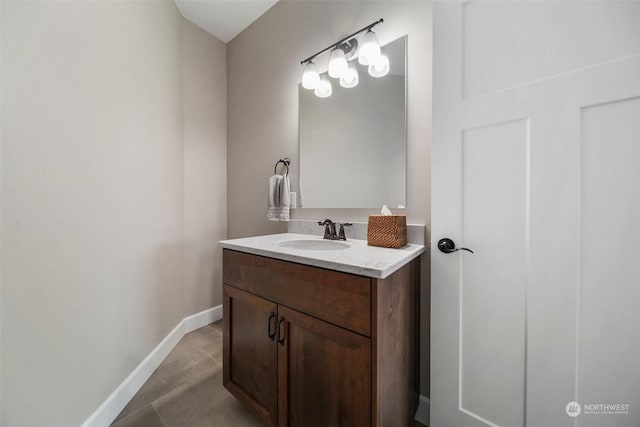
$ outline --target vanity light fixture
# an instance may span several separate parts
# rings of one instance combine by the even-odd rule
[[[387,55],[382,51],[381,51],[377,58],[372,61],[368,67],[368,73],[373,77],[382,77],[388,74],[390,69],[389,59]]]
[[[330,57],[328,68],[328,73],[330,77],[335,78],[341,78],[347,73],[348,69],[348,64],[345,53],[343,49],[339,47],[335,47],[331,52]]]
[[[376,36],[374,32],[369,29],[361,38],[361,45],[359,54],[358,59],[359,63],[363,65],[370,65],[374,63],[380,55],[380,46]]]
[[[316,66],[313,61],[319,55],[331,50],[328,68],[328,76],[337,79],[342,87],[349,88],[357,86],[359,79],[357,68],[355,64],[356,57],[360,64],[369,66],[368,73],[375,77],[381,77],[389,73],[389,60],[387,56],[381,54],[381,49],[376,36],[372,28],[383,22],[381,18],[309,57],[300,62],[303,66],[302,86],[306,89],[313,89],[316,95],[320,97],[328,97],[332,94],[331,81],[324,75],[320,76]],[[357,36],[364,32],[359,41]]]
[[[311,61],[304,65],[304,69],[302,79],[302,86],[306,89],[315,89],[320,80],[320,76],[318,72],[317,66]]]
[[[332,88],[331,83],[329,79],[326,75],[322,75],[318,83],[315,88],[315,95],[321,98],[326,98],[332,95]]]
[[[350,62],[348,66],[346,73],[340,78],[340,85],[345,88],[351,88],[356,87],[359,82],[359,77],[358,73],[357,68],[354,62]]]

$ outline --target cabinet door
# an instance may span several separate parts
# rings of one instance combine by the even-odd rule
[[[336,326],[279,305],[278,310],[279,325],[278,338],[278,423],[280,427],[332,427],[343,426],[354,427],[371,425],[371,344],[370,339]]]
[[[267,424],[272,426],[276,425],[277,403],[277,369],[276,322],[277,304],[227,285],[224,285],[224,317],[223,384],[233,395],[243,402]]]

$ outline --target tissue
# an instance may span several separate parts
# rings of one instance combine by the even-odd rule
[[[392,215],[392,212],[388,209],[389,208],[385,205],[384,204],[381,210],[381,215]]]

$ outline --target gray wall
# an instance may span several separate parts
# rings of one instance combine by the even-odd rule
[[[222,251],[217,242],[227,238],[227,212],[226,199],[227,195],[226,164],[227,149],[226,142],[226,44],[188,21],[183,20],[183,69],[184,159],[184,266],[185,278],[181,292],[188,309],[203,309],[222,304]]]
[[[431,74],[432,34],[431,7],[430,2],[301,2],[281,1],[228,44],[227,60],[228,64],[228,232],[230,238],[282,232],[286,231],[286,223],[270,222],[266,219],[267,182],[276,160],[282,157],[298,158],[298,85],[301,74],[300,60],[361,27],[383,17],[386,21],[375,29],[383,45],[408,33],[407,158],[407,212],[409,222],[430,225]],[[428,324],[429,268],[427,255],[423,256],[422,281],[421,393],[428,395],[428,363],[429,347]],[[345,220],[366,221],[369,213],[378,213],[380,209],[297,209],[292,214],[293,218],[317,219],[323,217]],[[298,166],[294,161],[291,168],[292,183],[297,182]]]
[[[220,303],[220,258],[211,242],[226,237],[225,170],[226,47],[222,42],[184,22],[173,2],[1,2],[2,23],[1,292],[2,414],[0,424],[8,426],[70,426],[82,423],[182,318]]]

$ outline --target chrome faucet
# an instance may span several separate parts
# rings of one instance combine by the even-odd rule
[[[347,240],[346,237],[344,227],[353,225],[350,223],[340,223],[339,233],[336,233],[336,224],[332,220],[328,218],[322,221],[318,221],[318,225],[325,226],[324,236],[323,239],[332,240]]]

